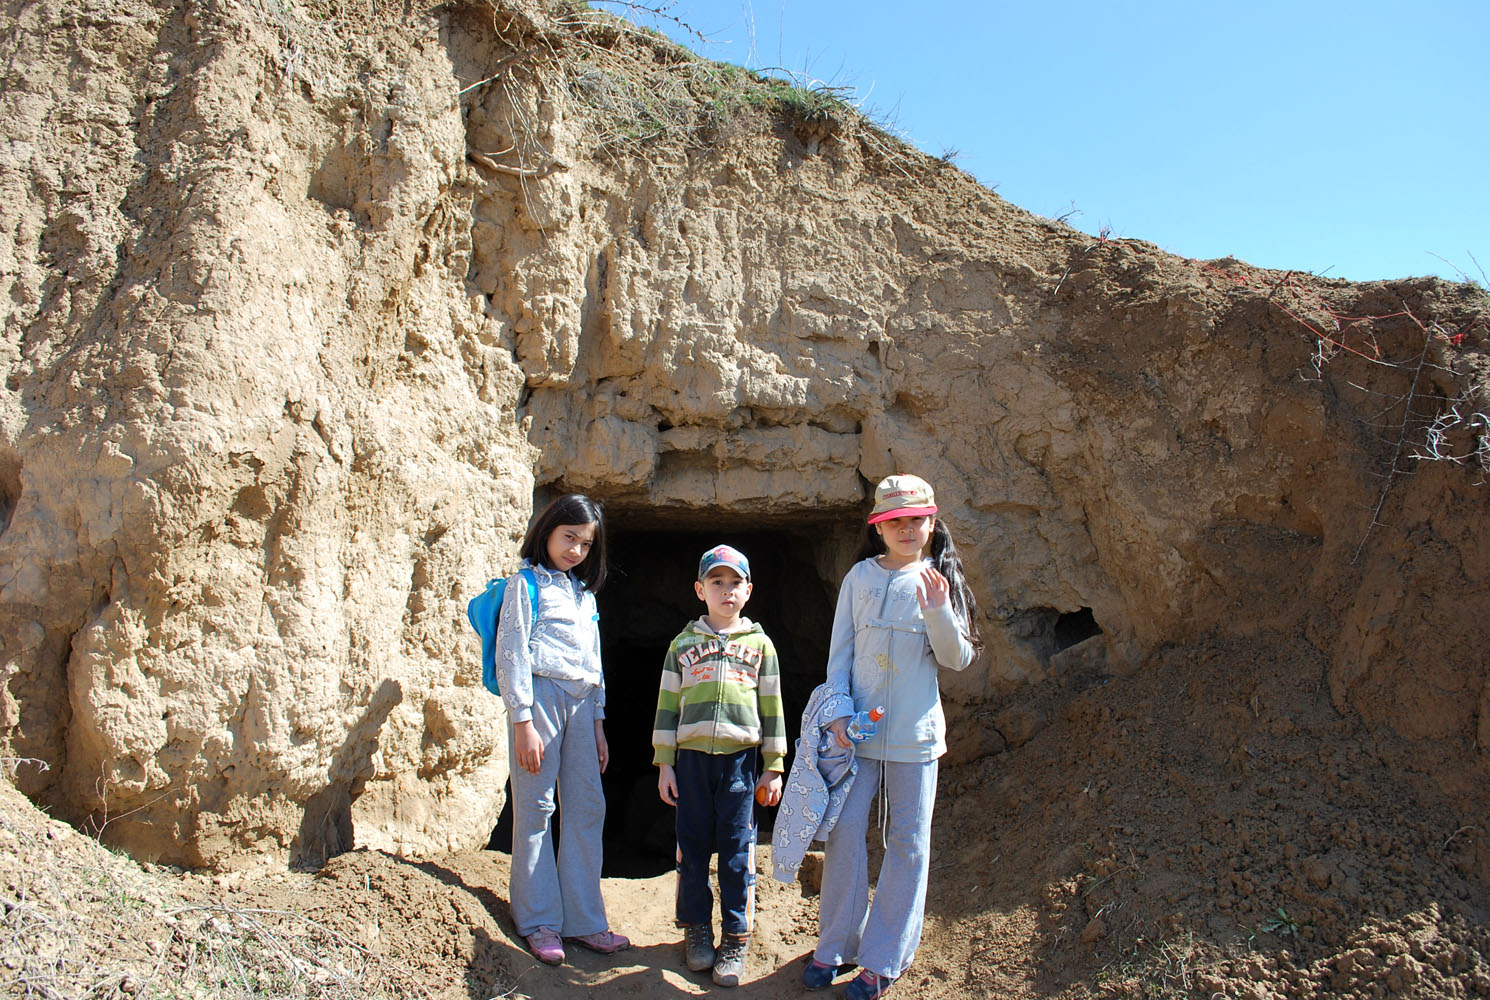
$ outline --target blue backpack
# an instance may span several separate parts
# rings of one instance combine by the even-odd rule
[[[491,579],[488,583],[486,589],[468,602],[467,613],[470,624],[480,637],[482,645],[482,666],[484,686],[493,694],[500,696],[501,692],[499,687],[495,663],[498,623],[506,586],[511,577]],[[527,582],[530,601],[536,618],[538,603],[538,590],[536,577],[530,568],[524,568],[518,571]]]

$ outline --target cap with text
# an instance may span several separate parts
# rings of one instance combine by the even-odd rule
[[[871,524],[894,518],[933,515],[938,513],[933,489],[927,482],[915,475],[890,475],[880,482],[875,491],[875,503],[867,522]]]

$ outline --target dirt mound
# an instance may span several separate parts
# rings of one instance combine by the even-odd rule
[[[943,788],[950,802],[939,817],[941,863],[977,877],[938,893],[940,930],[974,943],[962,972],[1011,996],[1091,989],[1122,996],[1476,996],[1490,986],[1483,829],[1461,825],[1464,801],[1449,802],[1433,778],[1435,747],[1368,730],[1332,707],[1324,680],[1327,658],[1302,642],[1275,636],[1268,642],[1215,641],[1162,650],[1134,677],[1098,683],[1050,706],[1055,716],[1035,740],[1009,754],[951,770]]]

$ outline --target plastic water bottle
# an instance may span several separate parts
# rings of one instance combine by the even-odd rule
[[[847,735],[852,742],[861,742],[875,735],[878,721],[884,716],[885,710],[883,706],[877,706],[866,711],[861,711],[854,715],[847,726]]]

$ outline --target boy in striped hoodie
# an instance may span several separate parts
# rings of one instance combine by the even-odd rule
[[[743,974],[753,921],[755,824],[752,798],[770,806],[780,799],[787,746],[777,653],[767,634],[741,613],[753,589],[747,557],[728,545],[708,549],[701,559],[694,591],[708,610],[674,639],[664,660],[653,736],[654,762],[659,768],[659,793],[664,802],[677,807],[677,921],[684,929],[685,961],[692,972],[711,968],[715,984],[735,987]],[[713,898],[709,882],[709,859],[717,850],[722,936],[716,953],[712,925]],[[764,767],[757,777],[757,747]]]

